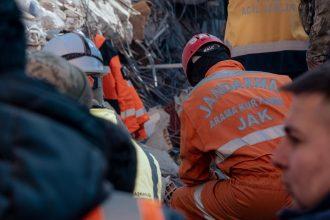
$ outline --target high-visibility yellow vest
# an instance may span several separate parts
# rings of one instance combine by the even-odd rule
[[[251,54],[273,52],[288,50],[302,51],[307,49],[308,45],[308,37],[304,30],[300,20],[298,9],[299,0],[229,0],[228,11],[228,17],[225,36],[225,43],[231,48],[233,57],[241,56]]]
[[[154,199],[161,200],[161,193],[162,183],[161,174],[158,162],[154,157],[154,156],[149,153],[144,151],[135,141],[133,141],[137,154],[137,159],[138,163],[137,170],[137,177],[135,185],[134,196],[138,198]]]
[[[135,184],[134,195],[137,198],[151,199],[155,199],[160,200],[161,198],[161,186],[162,188],[161,173],[158,161],[149,153],[144,151],[133,139],[131,139],[134,146],[135,146],[137,157],[137,175]],[[115,111],[110,109],[102,108],[95,108],[90,110],[91,114],[97,117],[110,121],[115,124],[118,124],[119,119],[116,115]]]

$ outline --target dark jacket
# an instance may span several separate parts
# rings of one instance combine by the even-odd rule
[[[128,191],[133,191],[136,168],[136,159],[134,148],[130,145],[126,136],[119,130],[110,124],[91,116],[88,110],[72,100],[57,93],[51,86],[28,78],[22,72],[15,71],[6,73],[0,73],[0,169],[0,219],[79,219],[108,196],[109,192],[104,186],[104,176],[114,183],[115,187]]]
[[[280,213],[280,220],[326,220],[330,219],[330,193],[321,203],[314,208],[308,211],[302,212],[303,211],[291,210],[285,210]]]

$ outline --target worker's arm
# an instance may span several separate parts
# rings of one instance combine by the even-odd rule
[[[198,185],[207,181],[214,178],[214,176],[210,170],[210,164],[212,160],[210,152],[204,152],[202,143],[200,138],[193,126],[187,114],[183,111],[181,114],[181,137],[180,152],[181,164],[180,168],[179,173],[181,179],[186,185],[191,186]]]

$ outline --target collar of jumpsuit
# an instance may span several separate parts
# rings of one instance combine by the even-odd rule
[[[241,63],[237,61],[233,60],[224,60],[226,61],[221,61],[214,65],[209,69],[205,75],[205,77],[211,76],[214,73],[224,70],[242,70],[244,71],[245,69]]]

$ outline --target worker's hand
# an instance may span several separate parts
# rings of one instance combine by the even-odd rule
[[[119,54],[117,49],[116,49],[111,41],[112,40],[106,39],[102,45],[99,49],[102,55],[103,59],[103,63],[106,67],[107,66],[110,64],[111,59]]]

